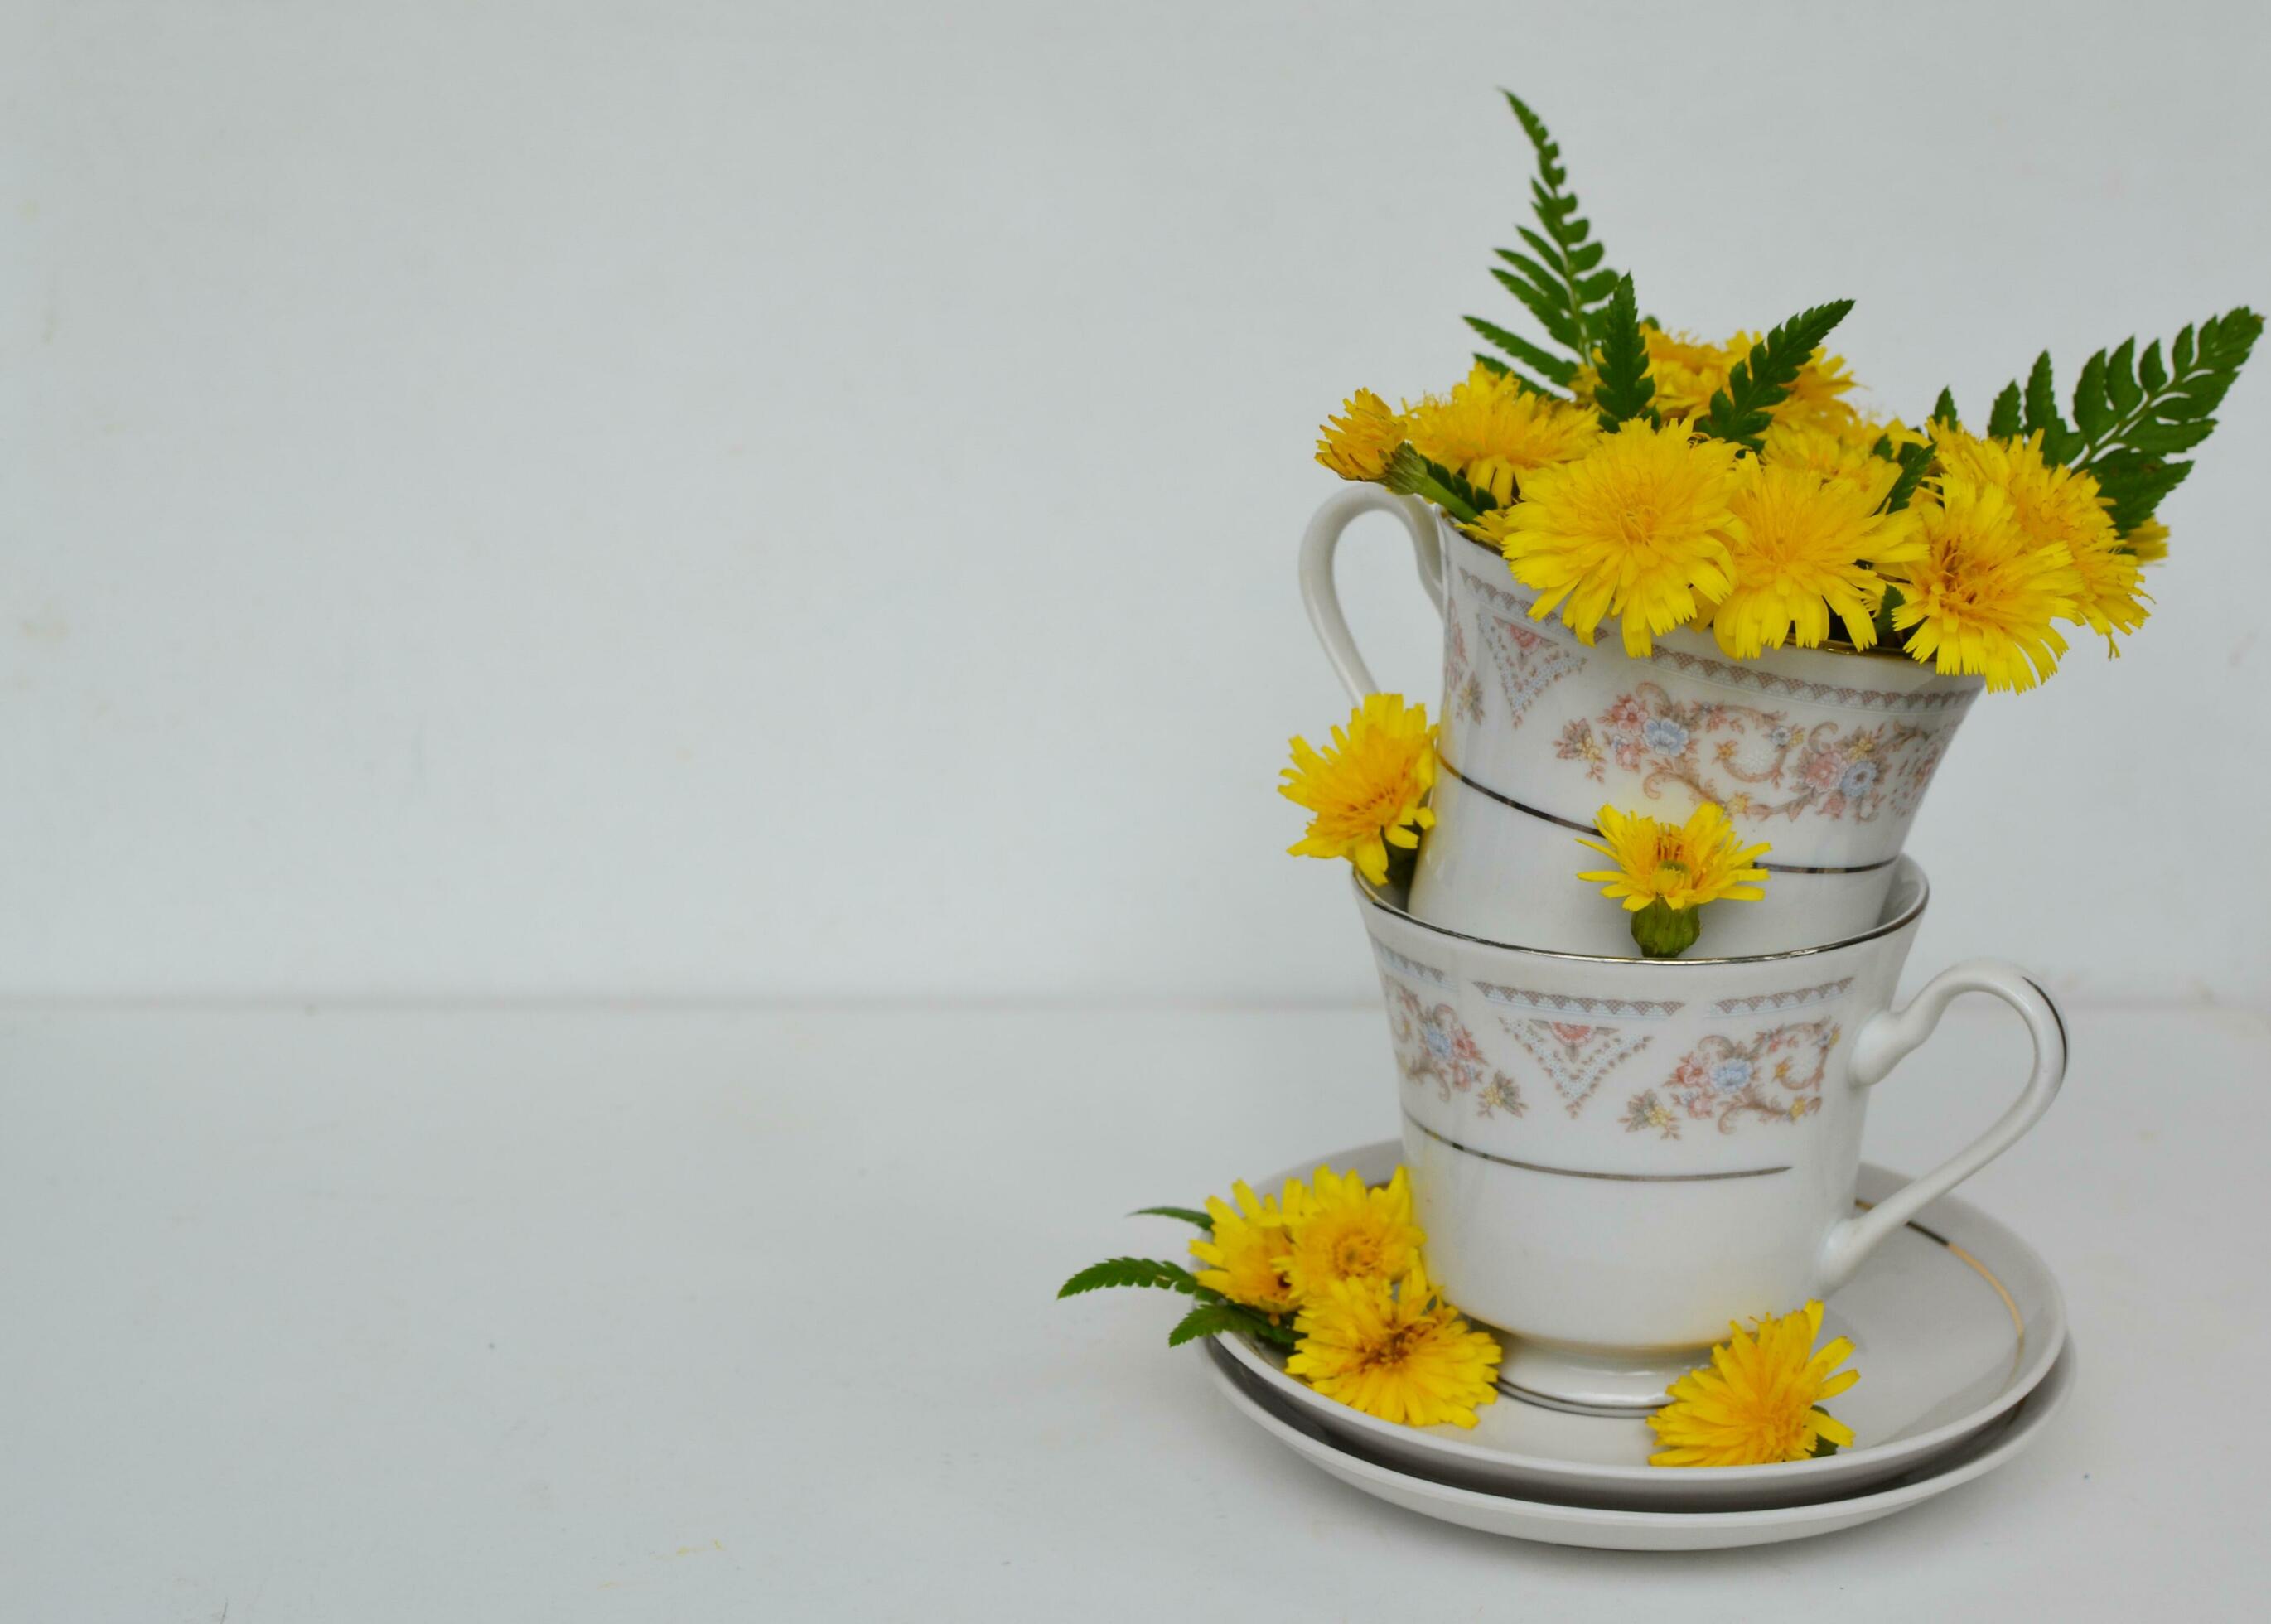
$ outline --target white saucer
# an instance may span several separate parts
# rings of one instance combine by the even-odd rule
[[[1478,1427],[1411,1428],[1385,1422],[1330,1400],[1283,1371],[1284,1350],[1231,1337],[1219,1339],[1222,1350],[1282,1404],[1330,1436],[1389,1465],[1464,1488],[1624,1509],[1722,1511],[1838,1500],[1931,1464],[2016,1407],[2050,1372],[2067,1337],[2062,1297],[2045,1263],[2014,1233],[1965,1202],[1944,1196],[1886,1243],[1826,1306],[1825,1333],[1851,1337],[1862,1381],[1837,1400],[1833,1412],[1857,1432],[1856,1446],[1820,1459],[1765,1466],[1671,1470],[1647,1466],[1654,1439],[1643,1419],[1579,1413],[1529,1401],[1502,1384],[1500,1400],[1478,1412]],[[1392,1140],[1313,1160],[1257,1188],[1275,1190],[1286,1176],[1307,1177],[1321,1161],[1379,1182],[1392,1174],[1402,1148]],[[1899,1187],[1900,1175],[1865,1166],[1858,1187],[1865,1202]]]
[[[1701,1550],[1776,1543],[1828,1533],[1879,1519],[1937,1496],[1992,1471],[2033,1442],[2068,1396],[2076,1377],[2075,1355],[2070,1341],[2041,1383],[2002,1418],[1952,1452],[1874,1492],[1811,1504],[1758,1509],[1681,1511],[1603,1509],[1491,1494],[1442,1483],[1366,1458],[1313,1424],[1307,1412],[1285,1410],[1217,1341],[1208,1352],[1207,1367],[1230,1404],[1277,1440],[1353,1488],[1425,1516],[1491,1533],[1553,1544],[1624,1550]],[[1698,1474],[1655,1468],[1666,1476]]]

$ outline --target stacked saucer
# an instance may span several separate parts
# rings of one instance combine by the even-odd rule
[[[1916,1505],[1992,1471],[2033,1442],[2071,1389],[2076,1370],[2059,1291],[2045,1263],[2014,1233],[1965,1202],[1943,1196],[1876,1249],[1829,1304],[1826,1333],[1850,1337],[1865,1377],[1837,1406],[1858,1436],[1853,1448],[1816,1460],[1752,1467],[1677,1470],[1648,1466],[1653,1435],[1632,1411],[1590,1411],[1546,1400],[1506,1382],[1475,1428],[1396,1427],[1326,1398],[1283,1370],[1283,1351],[1236,1338],[1218,1338],[1211,1350],[1216,1383],[1239,1413],[1315,1465],[1373,1496],[1463,1526],[1546,1542],[1620,1549],[1700,1549],[1777,1542],[1854,1526]],[[1388,1141],[1319,1158],[1378,1182],[1394,1172],[1402,1147]],[[1865,1166],[1858,1187],[1864,1207],[1902,1186],[1897,1175]]]

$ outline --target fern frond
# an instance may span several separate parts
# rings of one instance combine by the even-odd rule
[[[1177,1206],[1161,1205],[1136,1210],[1130,1216],[1160,1216],[1179,1220],[1210,1233],[1213,1227],[1213,1219],[1210,1214],[1203,1211]]]
[[[1851,300],[1840,300],[1806,309],[1781,324],[1754,346],[1746,360],[1733,366],[1725,388],[1715,393],[1706,413],[1698,421],[1698,428],[1707,435],[1758,450],[1773,407],[1787,398],[1798,373],[1827,336],[1852,308]]]
[[[2215,413],[2263,331],[2262,318],[2245,306],[2181,330],[2164,354],[2157,339],[2139,353],[2133,338],[2090,356],[2079,371],[2071,399],[2072,424],[2061,415],[2051,357],[2046,352],[2035,361],[2022,391],[2014,382],[1999,398],[1988,433],[1999,437],[2041,432],[2045,459],[2090,473],[2096,478],[2117,529],[2125,533],[2153,516],[2158,505],[2187,476],[2192,464],[2174,458],[2204,442],[2216,427]]]
[[[1603,428],[1612,430],[1622,422],[1639,417],[1653,423],[1658,416],[1650,405],[1655,391],[1632,279],[1627,274],[1619,279],[1603,317],[1597,386],[1595,398]]]
[[[1121,1256],[1093,1264],[1072,1276],[1056,1293],[1060,1299],[1099,1289],[1125,1287],[1173,1290],[1195,1294],[1203,1290],[1190,1273],[1176,1264],[1159,1260]]]
[[[1537,227],[1516,227],[1528,251],[1508,249],[1496,250],[1508,269],[1493,269],[1493,276],[1524,306],[1549,336],[1575,357],[1547,363],[1536,354],[1508,350],[1543,376],[1567,386],[1576,367],[1590,364],[1605,329],[1605,307],[1618,284],[1619,272],[1604,265],[1605,251],[1569,190],[1560,146],[1536,112],[1508,91],[1505,98],[1534,149],[1538,168],[1530,193]],[[1471,325],[1503,348],[1503,339],[1478,318],[1468,317]]]

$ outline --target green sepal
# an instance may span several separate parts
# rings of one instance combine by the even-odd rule
[[[1489,494],[1475,488],[1456,473],[1427,458],[1407,443],[1397,447],[1380,480],[1388,489],[1400,494],[1415,495],[1438,504],[1456,521],[1470,523],[1497,505]]]
[[[1701,933],[1701,907],[1674,909],[1659,898],[1631,915],[1630,933],[1644,956],[1652,958],[1675,958],[1694,944]]]

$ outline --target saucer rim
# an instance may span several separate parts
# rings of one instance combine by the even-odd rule
[[[1697,1488],[1731,1495],[1766,1483],[1795,1486],[1813,1479],[1835,1479],[1914,1456],[1917,1465],[1986,1427],[2029,1397],[2050,1375],[2071,1336],[2063,1292],[2046,1260],[2014,1229],[1952,1192],[1928,1203],[1908,1225],[1945,1247],[1951,1244],[1926,1223],[1937,1213],[1989,1225],[2029,1255],[2046,1282],[2056,1322],[2019,1374],[1986,1404],[1965,1416],[1911,1437],[1807,1461],[1694,1470]],[[1589,1487],[1664,1480],[1664,1468],[1582,1463],[1503,1451],[1425,1429],[1396,1426],[1326,1398],[1271,1363],[1249,1337],[1232,1336],[1212,1338],[1270,1389],[1319,1417],[1326,1429],[1378,1436],[1393,1446],[1441,1455],[1460,1468],[1552,1478]],[[1383,1139],[1310,1159],[1271,1175],[1259,1188],[1269,1189],[1305,1176],[1320,1163],[1345,1167],[1384,1154],[1402,1158],[1402,1141]],[[1906,1183],[1904,1176],[1874,1163],[1863,1162],[1860,1173]]]
[[[1225,1399],[1274,1441],[1333,1477],[1345,1471],[1387,1485],[1407,1486],[1423,1498],[1503,1516],[1524,1516],[1565,1526],[1642,1531],[1687,1531],[1791,1528],[1817,1522],[1849,1526],[1852,1514],[1888,1515],[1962,1486],[1999,1467],[2031,1445],[2066,1404],[2078,1380],[2078,1356],[2069,1335],[2041,1382],[2022,1399],[1999,1436],[1974,1456],[1937,1471],[1922,1462],[1901,1483],[1850,1495],[1774,1507],[1699,1510],[1652,1510],[1594,1507],[1466,1487],[1368,1459],[1344,1448],[1329,1434],[1314,1436],[1274,1412],[1263,1397],[1248,1390],[1237,1366],[1221,1348],[1209,1348],[1208,1374]],[[1479,1530],[1513,1538],[1525,1537],[1505,1530]],[[1329,1468],[1318,1455],[1330,1456],[1339,1465]]]

